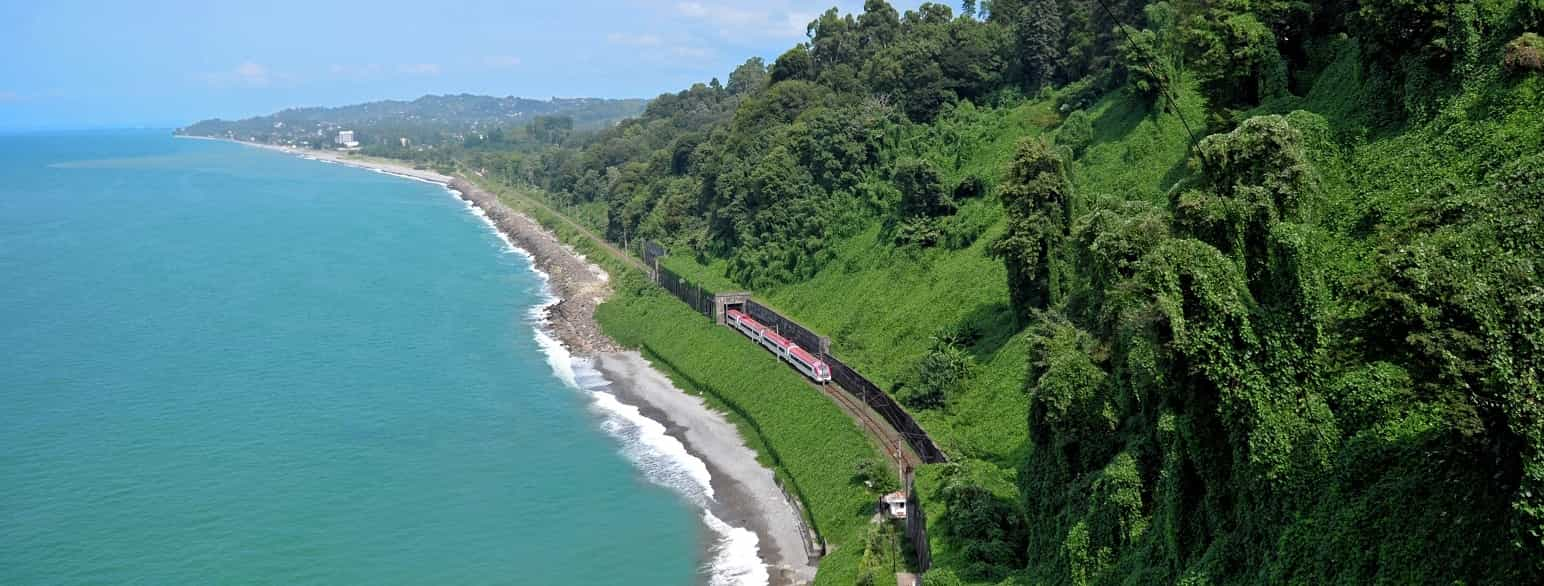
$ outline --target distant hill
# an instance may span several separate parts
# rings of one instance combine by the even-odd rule
[[[367,148],[374,146],[398,146],[405,138],[409,144],[438,144],[462,140],[465,136],[522,126],[540,117],[568,118],[574,128],[598,128],[640,113],[648,101],[640,99],[556,98],[546,100],[461,94],[457,95],[428,95],[411,101],[389,100],[337,107],[291,108],[274,114],[233,121],[218,119],[205,120],[175,131],[180,135],[231,138],[264,143],[319,147],[329,146],[339,130],[353,130],[356,140]]]

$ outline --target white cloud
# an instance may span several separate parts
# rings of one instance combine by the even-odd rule
[[[418,64],[403,64],[398,67],[398,72],[411,75],[439,75],[441,71],[441,67],[437,64],[427,63],[422,63]]]
[[[658,46],[663,43],[662,39],[656,35],[644,34],[612,33],[607,36],[608,43],[618,45],[648,47]]]
[[[245,61],[226,71],[204,74],[203,78],[209,84],[216,87],[249,87],[256,88],[267,87],[277,82],[291,81],[291,76],[274,73],[265,65],[251,61]]]
[[[710,4],[705,4],[701,2],[679,2],[677,6],[678,11],[685,16],[707,20],[722,27],[729,28],[736,28],[765,23],[769,20],[769,14],[765,11],[745,9],[716,3]]]
[[[497,68],[505,68],[518,66],[522,63],[520,57],[504,55],[505,56],[490,56],[484,57],[483,62],[485,66]]]
[[[700,59],[710,57],[715,53],[712,48],[682,46],[670,47],[670,52],[673,56]]]
[[[679,1],[675,6],[675,11],[678,15],[701,21],[716,27],[720,35],[735,37],[751,36],[781,38],[802,37],[806,31],[807,24],[816,18],[816,14],[807,10],[797,10],[791,5],[799,2],[746,2],[738,0]],[[815,4],[827,4],[805,2],[812,10]]]
[[[385,72],[385,68],[379,64],[352,65],[336,64],[332,64],[329,70],[332,76],[356,81],[380,79]]]

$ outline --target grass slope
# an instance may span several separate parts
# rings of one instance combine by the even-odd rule
[[[642,274],[534,200],[528,192],[485,183],[509,206],[530,216],[611,274],[617,293],[598,308],[596,318],[606,333],[621,344],[639,348],[650,362],[684,390],[702,397],[729,417],[765,466],[774,470],[786,489],[805,505],[808,521],[828,544],[828,555],[820,562],[817,584],[852,584],[858,578],[876,496],[852,480],[859,461],[884,461],[851,419],[792,370],[732,330],[712,324],[660,288],[648,282]],[[877,573],[877,584],[893,584],[893,574]]]
[[[873,495],[851,481],[858,462],[879,456],[852,420],[793,371],[736,332],[712,324],[657,287],[634,276],[620,284],[618,295],[601,306],[596,316],[607,332],[624,345],[640,348],[682,388],[699,395],[732,416],[746,438],[763,457],[763,463],[774,469],[790,491],[802,496],[817,529],[834,551],[821,565],[819,583],[850,584],[856,576],[858,555],[863,551],[859,540],[874,509]]]
[[[999,208],[989,198],[965,203],[962,213],[986,218],[975,242],[957,249],[897,249],[886,238],[878,220],[833,244],[837,258],[808,281],[755,292],[758,298],[834,339],[832,351],[888,390],[907,380],[935,331],[964,327],[977,334],[968,349],[977,364],[967,384],[951,393],[946,409],[916,411],[917,419],[962,466],[924,468],[918,480],[929,520],[938,521],[946,508],[931,499],[944,474],[966,474],[1002,497],[1016,498],[1014,478],[1028,444],[1025,381],[1029,358],[1027,338],[1011,324],[1003,265],[986,254],[986,245],[1002,228]],[[1400,127],[1373,127],[1363,118],[1377,98],[1361,75],[1360,56],[1353,42],[1343,41],[1323,48],[1324,66],[1304,96],[1269,103],[1252,114],[1295,112],[1293,120],[1305,123],[1318,189],[1310,206],[1331,288],[1339,290],[1366,270],[1378,223],[1396,223],[1419,193],[1444,185],[1466,190],[1484,185],[1501,165],[1544,149],[1544,83],[1537,75],[1520,80],[1478,75],[1429,118]],[[857,543],[861,490],[844,483],[854,454],[873,452],[847,423],[846,460],[812,450],[831,439],[798,431],[801,422],[772,423],[818,405],[799,393],[767,392],[787,370],[742,378],[771,362],[726,330],[711,328],[680,304],[658,294],[624,294],[603,310],[608,331],[652,348],[691,378],[737,401],[768,436],[791,476],[800,482],[821,528],[834,543]],[[1070,166],[1077,207],[1100,195],[1167,205],[1167,191],[1190,174],[1185,162],[1191,138],[1184,122],[1200,135],[1205,106],[1192,88],[1179,93],[1182,117],[1122,93],[1110,94],[1087,110],[1094,124],[1094,142]],[[1058,119],[1050,101],[1034,101],[1007,108],[963,108],[940,119],[939,126],[902,141],[905,149],[942,165],[950,182],[975,174],[994,184],[1016,141],[1025,136],[1053,136]],[[676,256],[663,261],[672,270],[715,291],[745,289],[724,276],[725,261]],[[858,547],[839,548],[822,569],[823,583],[850,583]],[[955,548],[934,529],[931,540],[936,568],[951,574]],[[1345,510],[1361,510],[1377,492],[1344,496]],[[1346,521],[1328,510],[1314,513],[1327,528]],[[1031,568],[1025,576],[1049,577]]]

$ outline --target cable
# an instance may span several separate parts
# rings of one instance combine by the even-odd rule
[[[1160,81],[1159,87],[1160,91],[1174,109],[1191,141],[1192,148],[1198,147],[1198,141],[1176,100],[1169,92],[1167,80],[1158,76],[1155,70],[1156,60],[1145,50],[1143,46],[1135,42],[1127,29],[1127,25],[1120,20],[1107,5],[1105,0],[1097,0],[1106,13],[1115,23],[1117,28],[1134,48],[1141,52],[1148,63],[1148,73]]]

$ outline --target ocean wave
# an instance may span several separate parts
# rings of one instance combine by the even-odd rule
[[[609,391],[610,383],[589,359],[574,356],[550,334],[538,326],[535,334],[538,344],[542,347],[555,376],[571,388],[588,394],[592,408],[602,419],[601,427],[621,443],[623,455],[636,465],[649,481],[674,490],[702,509],[702,521],[718,538],[712,547],[706,570],[712,586],[764,585],[769,583],[769,572],[759,553],[759,537],[749,529],[733,526],[715,516],[709,509],[715,498],[710,472],[703,461],[690,453],[679,439],[669,435],[664,425],[643,415],[638,407],[624,403]]]
[[[428,179],[412,175],[391,171],[385,169],[372,167],[366,167],[370,170],[381,174],[437,185],[446,186],[445,182]],[[446,188],[451,191],[456,191],[455,189]]]
[[[704,461],[691,454],[680,440],[670,435],[663,424],[643,415],[638,407],[624,403],[609,391],[611,383],[589,358],[575,357],[547,328],[546,309],[560,300],[549,287],[550,276],[535,266],[533,255],[513,243],[478,206],[463,200],[471,213],[481,219],[505,245],[505,252],[522,255],[532,262],[530,268],[540,278],[545,296],[542,302],[531,309],[528,316],[535,325],[534,336],[555,376],[567,386],[588,396],[591,408],[601,419],[601,427],[621,444],[621,451],[650,481],[674,490],[702,510],[702,521],[718,538],[711,548],[706,570],[710,586],[764,586],[770,582],[769,572],[759,553],[759,537],[751,530],[731,525],[715,516],[710,510],[715,498],[710,473]],[[446,187],[447,191],[460,196],[456,190]]]

